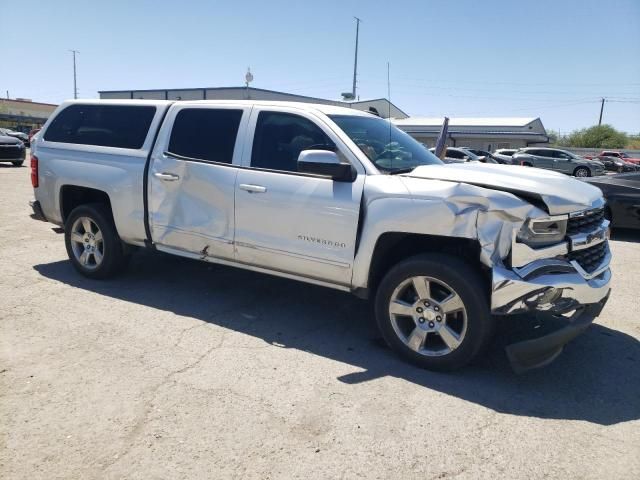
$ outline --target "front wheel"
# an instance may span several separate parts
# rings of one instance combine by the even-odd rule
[[[83,275],[90,278],[99,279],[111,277],[123,268],[126,262],[122,243],[117,233],[110,210],[104,204],[89,204],[76,207],[70,214],[65,223],[65,244],[68,255],[75,269]]]
[[[484,283],[479,274],[467,264],[446,254],[426,254],[409,258],[392,268],[383,279],[377,291],[375,302],[375,312],[378,326],[386,342],[404,358],[421,367],[432,370],[447,371],[459,368],[470,362],[490,341],[494,322],[489,306]]]
[[[582,178],[591,176],[590,170],[588,168],[584,167],[579,167],[574,171],[574,175],[577,177],[581,177]]]

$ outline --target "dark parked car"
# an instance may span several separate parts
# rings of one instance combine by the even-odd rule
[[[626,173],[615,175],[584,179],[587,182],[601,189],[607,202],[605,213],[612,223],[612,227],[616,227],[640,229],[640,173]]]
[[[16,138],[22,141],[25,146],[29,147],[30,143],[29,138],[27,134],[9,129],[4,128],[0,128],[0,135],[12,137]]]
[[[14,166],[18,167],[22,165],[25,159],[25,146],[22,141],[14,137],[6,136],[0,134],[0,162],[11,162]]]
[[[633,172],[638,170],[637,166],[631,163],[625,161],[617,157],[601,156],[603,157],[598,157],[598,161],[600,161],[605,167],[607,171],[613,171],[619,173]]]

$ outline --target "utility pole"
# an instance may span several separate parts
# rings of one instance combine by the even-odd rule
[[[601,126],[602,121],[603,111],[605,100],[605,98],[602,98],[601,101],[601,106],[599,120],[598,126]]]
[[[359,29],[359,24],[362,20],[354,16],[356,20],[356,37],[355,48],[354,71],[353,76],[352,93],[352,97],[354,101],[356,98],[356,87],[357,71],[358,51]]]
[[[74,99],[78,98],[77,82],[76,67],[76,54],[79,53],[77,50],[69,50],[73,55],[73,69],[74,89]]]

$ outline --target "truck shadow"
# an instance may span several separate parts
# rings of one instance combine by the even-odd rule
[[[510,337],[519,335],[514,325],[521,324],[522,319],[501,322],[496,341],[484,357],[474,365],[454,374],[440,374],[418,369],[398,359],[377,337],[368,304],[345,293],[251,272],[154,253],[142,252],[134,256],[128,272],[114,281],[91,281],[80,276],[66,260],[33,267],[44,277],[119,300],[135,303],[197,319],[259,338],[265,342],[283,348],[295,348],[352,365],[362,370],[337,379],[343,383],[355,384],[387,376],[395,377],[484,406],[501,413],[542,418],[581,420],[603,425],[610,425],[640,418],[640,342],[631,336],[596,324],[566,347],[562,355],[550,366],[518,376],[512,372],[502,348]]]

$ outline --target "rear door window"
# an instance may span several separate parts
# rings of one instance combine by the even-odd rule
[[[170,153],[189,158],[228,164],[232,163],[235,145],[243,110],[224,109],[186,108],[179,111],[175,119],[172,130],[168,149]]]
[[[563,160],[568,160],[573,158],[565,152],[555,151],[553,153],[554,158],[560,159]]]
[[[156,111],[156,106],[93,105],[73,104],[64,109],[55,117],[45,133],[44,140],[54,142],[135,149],[139,149],[143,146]]]

